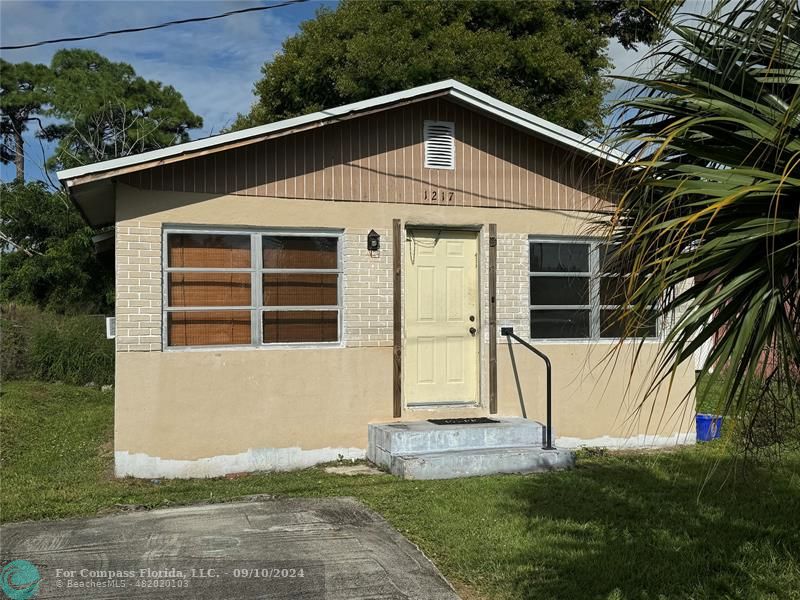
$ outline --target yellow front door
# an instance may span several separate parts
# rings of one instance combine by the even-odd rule
[[[479,326],[477,280],[477,257],[478,245],[476,232],[445,230],[421,230],[411,229],[407,232],[405,248],[405,311],[404,384],[406,404],[478,403],[478,352]]]

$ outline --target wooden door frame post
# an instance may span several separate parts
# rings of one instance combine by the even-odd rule
[[[402,314],[402,288],[401,267],[402,263],[401,224],[400,219],[393,219],[393,254],[392,258],[393,262],[393,418],[401,417],[402,407],[402,332],[401,326]]]
[[[498,410],[497,403],[497,357],[496,286],[497,264],[497,224],[489,224],[488,230],[489,238],[488,289],[489,297],[489,410],[489,414],[497,414]]]

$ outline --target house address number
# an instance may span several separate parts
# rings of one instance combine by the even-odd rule
[[[443,203],[452,203],[454,200],[454,192],[445,190],[431,190],[425,189],[424,192],[424,202]]]

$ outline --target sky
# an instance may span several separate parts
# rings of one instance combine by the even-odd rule
[[[204,128],[190,131],[192,138],[204,137],[218,132],[230,124],[239,112],[246,112],[254,101],[253,85],[261,76],[261,66],[279,50],[283,40],[297,32],[300,22],[312,18],[322,5],[335,6],[335,2],[317,0],[267,11],[248,13],[208,22],[173,26],[158,30],[118,35],[92,40],[49,45],[36,48],[0,52],[0,56],[10,62],[32,62],[49,64],[54,52],[64,47],[80,47],[97,51],[113,61],[130,63],[139,76],[173,85],[184,97],[192,110],[203,117]],[[0,39],[5,46],[61,37],[85,35],[109,30],[156,24],[170,20],[218,14],[231,10],[270,3],[249,1],[147,0],[102,0],[76,1],[0,0]],[[26,169],[35,180],[41,177],[42,152],[38,141],[31,140],[26,149]],[[13,178],[13,165],[3,165],[0,169],[0,178],[5,181]]]
[[[117,35],[93,40],[48,45],[29,49],[0,51],[0,57],[12,63],[25,61],[48,64],[55,50],[67,47],[78,47],[96,50],[113,61],[130,63],[139,76],[173,85],[184,97],[192,110],[203,117],[204,128],[189,132],[194,139],[214,134],[231,124],[238,113],[247,111],[254,101],[253,85],[261,76],[261,66],[279,51],[284,40],[297,32],[301,22],[312,18],[321,6],[335,7],[335,0],[312,0],[301,4],[205,22],[181,25],[146,32]],[[109,30],[157,24],[165,21],[217,14],[231,10],[269,4],[264,2],[231,0],[92,0],[70,1],[42,0],[0,0],[0,39],[5,46],[61,37],[91,34]],[[29,134],[26,152],[26,170],[29,178],[41,179],[43,158],[50,148],[44,147]],[[612,41],[608,52],[615,65],[612,73],[627,72],[639,56]],[[0,178],[5,181],[13,179],[13,165],[3,165],[0,169]],[[608,95],[610,100],[619,95],[618,87]],[[707,0],[688,0],[700,3]]]

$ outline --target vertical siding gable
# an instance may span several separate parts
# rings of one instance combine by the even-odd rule
[[[122,182],[142,189],[336,201],[401,203],[526,209],[585,210],[608,207],[608,203],[598,200],[601,166],[596,162],[440,97],[273,139],[132,173],[121,177]],[[455,122],[455,169],[424,169],[423,122],[427,119]]]

